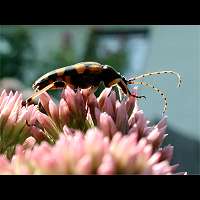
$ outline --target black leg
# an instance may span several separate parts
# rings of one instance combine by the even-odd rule
[[[146,96],[139,96],[132,94],[130,95],[136,98],[142,98],[146,99]]]

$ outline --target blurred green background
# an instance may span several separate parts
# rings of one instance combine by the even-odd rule
[[[50,70],[84,61],[93,61],[110,65],[129,78],[134,76],[153,71],[172,70],[179,72],[182,76],[183,80],[183,86],[179,89],[176,88],[176,80],[174,76],[147,77],[147,82],[153,84],[165,92],[168,96],[169,106],[167,113],[168,117],[168,136],[165,143],[174,145],[174,154],[173,163],[180,163],[178,170],[188,171],[189,174],[199,174],[200,170],[199,141],[200,143],[199,131],[200,133],[199,116],[200,109],[198,105],[199,93],[200,41],[200,26],[153,26],[149,25],[133,26],[116,25],[110,26],[106,25],[96,26],[80,26],[76,25],[55,26],[57,25],[47,26],[38,25],[32,26],[23,25],[13,26],[9,25],[7,26],[0,26],[0,91],[5,88],[8,90],[16,90],[23,91],[24,99],[33,93],[31,87],[33,82],[42,75]],[[139,100],[139,104],[152,124],[160,120],[163,107],[163,103],[161,97],[149,89],[139,87],[139,94],[147,96],[147,101]],[[57,92],[51,92],[54,96]]]

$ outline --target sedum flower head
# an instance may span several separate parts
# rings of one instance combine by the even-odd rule
[[[32,127],[29,127],[28,123],[29,124],[34,124],[36,121],[36,115],[37,111],[35,106],[32,105],[27,108],[21,106],[22,100],[22,95],[17,92],[13,94],[12,90],[8,95],[5,90],[3,90],[0,96],[0,153],[5,153],[9,156],[11,156],[17,144],[22,144],[25,140],[27,138],[31,135],[31,131]],[[42,135],[35,132],[34,136],[39,139],[43,139]]]
[[[162,143],[166,136],[167,120],[166,115],[161,119],[159,123],[153,126],[149,126],[149,121],[146,119],[142,110],[140,110],[134,97],[129,97],[121,101],[118,100],[115,92],[110,89],[104,89],[98,98],[94,94],[90,89],[79,90],[76,92],[69,87],[62,91],[61,99],[56,104],[46,92],[40,96],[40,101],[43,109],[35,111],[34,106],[27,107],[26,115],[30,122],[28,135],[23,139],[23,143],[19,141],[14,155],[9,161],[3,154],[0,158],[0,173],[3,174],[174,174],[178,165],[171,166],[170,164],[173,154],[173,148],[170,144],[166,147],[161,147]]]
[[[59,138],[53,146],[46,142],[42,142],[40,145],[36,144],[35,146],[26,148],[22,145],[17,147],[16,152],[10,162],[4,157],[0,157],[0,173],[3,174],[102,174],[106,175],[111,174],[173,174],[177,166],[170,166],[170,162],[173,151],[173,147],[169,146],[164,148],[160,148],[157,152],[153,152],[152,144],[148,144],[147,139],[143,138],[137,142],[137,137],[133,134],[123,136],[119,131],[114,135],[112,139],[109,139],[102,131],[97,128],[90,129],[85,133],[78,131],[70,132],[66,126],[64,128],[64,134],[61,134]]]

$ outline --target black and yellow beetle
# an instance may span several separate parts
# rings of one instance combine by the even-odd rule
[[[163,114],[166,110],[167,106],[167,101],[166,97],[163,92],[148,83],[144,82],[136,82],[135,80],[146,77],[146,76],[157,75],[166,73],[175,74],[178,78],[178,88],[181,83],[181,79],[179,74],[175,72],[171,71],[166,71],[154,72],[141,75],[128,80],[118,72],[114,70],[111,66],[105,65],[95,62],[83,62],[68,66],[51,71],[41,77],[33,83],[33,88],[35,92],[32,96],[27,99],[22,105],[26,105],[31,103],[34,99],[42,93],[48,90],[65,88],[67,85],[74,89],[80,88],[83,89],[91,87],[95,91],[102,81],[106,87],[111,87],[115,85],[119,86],[125,95],[129,96],[130,95],[134,96],[137,98],[141,98],[146,96],[137,96],[131,93],[127,86],[129,84],[140,84],[153,89],[162,95],[164,99],[165,103]]]

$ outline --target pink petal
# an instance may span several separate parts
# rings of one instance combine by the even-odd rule
[[[30,129],[30,131],[35,139],[39,140],[37,141],[42,141],[43,140],[47,137],[42,130],[34,126],[33,125]]]
[[[124,102],[122,103],[117,107],[116,114],[116,125],[117,129],[123,133],[124,134],[126,134],[128,131],[128,115],[126,111],[126,106]]]
[[[101,93],[97,100],[98,100],[98,102],[100,109],[102,109],[104,104],[105,99],[107,98],[110,93],[112,89],[113,88],[105,88]]]
[[[170,162],[172,158],[173,154],[173,148],[174,150],[173,146],[169,145],[164,148],[160,150],[161,154],[162,154],[161,159],[162,160],[168,160]]]
[[[103,155],[105,156],[103,157],[101,165],[99,166],[97,170],[97,174],[102,175],[110,175],[114,174],[116,169],[115,168],[115,164],[113,159],[111,155],[109,154],[105,154],[107,155]]]
[[[98,125],[101,130],[102,130],[106,137],[107,136],[112,137],[117,131],[116,125],[115,124],[111,116],[110,117],[107,113],[103,112],[105,113],[101,113],[100,116],[99,125]]]
[[[49,109],[50,115],[54,121],[55,123],[59,125],[59,110],[58,106],[54,103],[52,99],[50,99],[49,102]]]
[[[85,155],[84,157],[79,160],[76,166],[75,170],[76,174],[84,174],[86,175],[91,174],[92,168],[92,160],[90,156],[89,155]]]
[[[169,165],[168,161],[163,161],[159,163],[154,165],[152,168],[154,173],[157,174],[167,174],[171,172],[171,167]]]
[[[156,153],[152,155],[150,159],[149,158],[148,163],[151,167],[152,166],[160,161],[161,155],[161,153],[160,152],[156,152]]]
[[[167,124],[167,118],[169,118],[165,115],[156,126],[158,129],[166,128]]]
[[[59,118],[62,125],[62,126],[68,123],[70,116],[70,112],[68,106],[66,102],[63,98],[61,98],[59,108]]]
[[[125,105],[126,103],[126,109],[129,117],[132,113],[135,105],[135,97],[131,96],[130,95],[126,102]]]
[[[97,124],[96,118],[95,115],[95,108],[98,108],[98,105],[97,100],[94,94],[91,94],[88,98],[87,105],[88,105],[91,117],[95,125]]]
[[[56,139],[57,137],[58,139],[58,128],[57,130],[56,126],[52,120],[46,115],[42,113],[38,113],[37,115],[37,119],[42,126],[46,129],[48,133]]]
[[[24,141],[23,146],[25,149],[30,148],[32,148],[36,142],[35,138],[30,136],[31,137],[29,137]]]
[[[113,107],[113,105],[110,98],[106,98],[104,102],[104,104],[102,108],[102,111],[106,112],[106,113],[112,117],[114,120],[115,118],[115,113]]]
[[[51,99],[50,95],[46,92],[45,92],[41,94],[39,98],[40,98],[40,101],[43,107],[48,114],[50,114],[49,107],[49,102]]]
[[[62,98],[64,98],[65,102],[66,101],[70,111],[76,112],[77,111],[77,107],[75,99],[75,95],[76,95],[74,91],[68,86],[67,87],[64,91]]]

